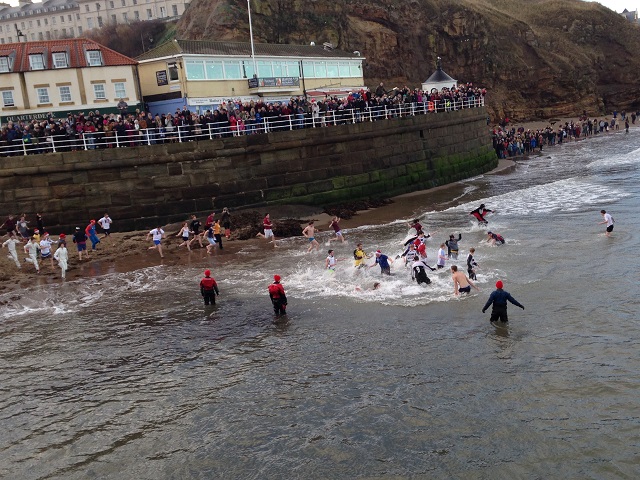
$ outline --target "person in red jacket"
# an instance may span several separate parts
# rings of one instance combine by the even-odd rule
[[[271,299],[274,309],[275,315],[282,315],[286,314],[287,299],[285,293],[284,288],[280,282],[281,278],[279,275],[274,275],[274,282],[268,287],[269,295]]]
[[[209,269],[204,271],[205,277],[201,280],[200,285],[200,290],[203,297],[205,305],[216,305],[215,296],[219,294],[219,290],[215,279],[211,277],[211,273]]]

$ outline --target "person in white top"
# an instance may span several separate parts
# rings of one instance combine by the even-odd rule
[[[108,213],[105,213],[103,217],[98,220],[98,224],[100,225],[104,232],[104,237],[102,238],[105,238],[110,235],[110,226],[113,220],[109,217]]]
[[[335,265],[336,267],[337,260],[334,256],[334,251],[332,250],[328,250],[328,255],[325,262],[325,268],[329,270],[335,270]]]
[[[35,238],[30,238],[28,242],[24,247],[24,251],[30,255],[25,260],[25,261],[34,265],[36,270],[36,274],[40,272],[37,256],[38,250],[38,244]]]
[[[21,266],[16,249],[16,245],[23,243],[16,238],[12,232],[10,232],[9,237],[2,245],[3,248],[7,246],[9,253],[6,258],[13,259],[16,265],[20,270]]]
[[[66,275],[66,271],[68,266],[68,251],[66,247],[66,242],[61,242],[59,246],[55,252],[53,258],[57,260],[58,264],[61,269],[61,279],[65,279]]]
[[[54,268],[53,257],[52,258],[51,247],[54,242],[51,242],[49,234],[46,232],[44,232],[43,237],[39,244],[41,252],[41,258],[43,261],[48,258],[49,258],[51,264],[51,268]]]
[[[190,229],[188,222],[184,222],[182,227],[178,234],[177,233],[176,237],[182,237],[183,241],[182,243],[178,245],[178,248],[182,246],[186,245],[188,250],[191,251],[190,246],[191,241],[190,243],[189,237],[190,233],[193,233]]]
[[[604,220],[603,221],[598,223],[599,224],[605,224],[607,225],[605,233],[606,236],[612,236],[609,234],[613,231],[614,225],[614,220],[612,216],[604,210],[600,210]]]
[[[439,249],[438,252],[437,269],[441,269],[445,267],[446,258],[445,245],[446,247],[445,243],[441,244]]]
[[[165,258],[162,251],[161,241],[164,237],[165,231],[159,226],[147,233],[146,239],[148,240],[151,235],[153,240],[154,245],[151,247],[149,247],[149,250],[154,249],[158,250],[161,258]]]

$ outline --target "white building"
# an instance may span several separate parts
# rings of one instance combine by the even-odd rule
[[[457,84],[457,80],[452,78],[446,73],[442,70],[440,57],[438,57],[437,62],[437,67],[435,72],[426,80],[422,84],[422,90],[426,92],[431,92],[434,88],[438,91],[444,88],[456,88]]]
[[[188,5],[188,0],[46,0],[40,3],[34,3],[30,0],[20,0],[16,7],[0,2],[0,44],[24,41],[38,41],[65,38],[81,37],[89,30],[111,23],[124,23],[160,19],[171,19],[181,17]]]

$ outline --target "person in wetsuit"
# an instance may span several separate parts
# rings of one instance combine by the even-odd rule
[[[285,315],[286,313],[287,300],[284,288],[280,282],[281,278],[279,275],[274,275],[274,282],[268,287],[269,295],[271,299],[274,309],[275,315]]]
[[[499,245],[505,244],[505,239],[499,234],[488,231],[487,234],[488,237],[487,242],[491,242],[493,246],[497,244],[496,243]]]
[[[488,221],[483,217],[488,213],[494,213],[494,211],[490,210],[485,207],[485,204],[481,204],[480,207],[470,212],[470,215],[472,215],[477,219],[479,223],[486,224],[488,224]]]
[[[492,304],[492,311],[490,319],[490,323],[499,320],[504,323],[508,323],[507,306],[507,301],[523,309],[524,311],[525,307],[516,300],[507,292],[503,288],[503,282],[499,279],[496,283],[496,290],[490,294],[490,296],[482,310],[483,314]]]
[[[475,249],[471,248],[468,255],[467,260],[467,267],[468,277],[473,280],[477,280],[476,272],[475,267],[479,266],[478,265],[474,258]]]
[[[203,297],[205,305],[216,305],[215,296],[219,295],[219,291],[216,280],[211,277],[211,273],[209,269],[204,271],[204,277],[200,283],[200,287],[201,293]]]

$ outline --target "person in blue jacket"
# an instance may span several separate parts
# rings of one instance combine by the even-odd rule
[[[516,300],[507,292],[503,290],[503,282],[499,279],[496,283],[496,290],[490,294],[490,296],[482,310],[484,314],[491,304],[493,305],[490,319],[490,323],[499,320],[505,323],[508,323],[507,307],[507,301],[523,309],[524,311],[525,307]]]

